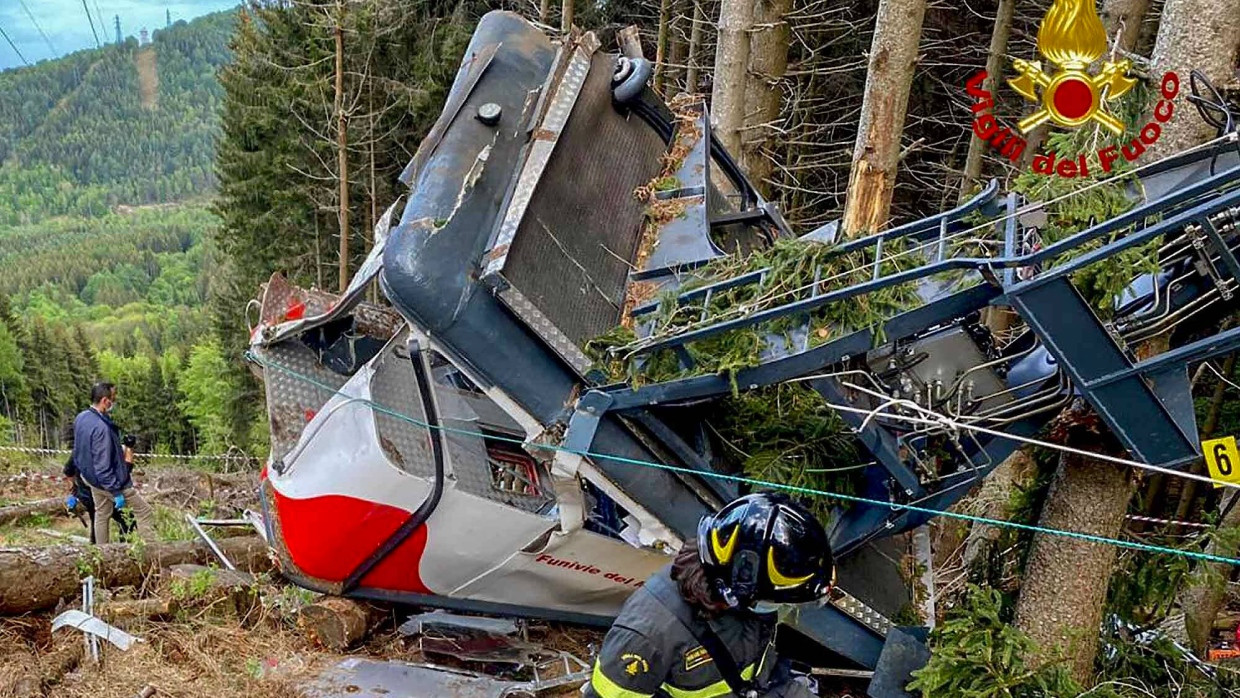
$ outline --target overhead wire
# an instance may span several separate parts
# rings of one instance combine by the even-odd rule
[[[25,65],[29,66],[30,64],[22,54],[16,45],[5,31],[1,25],[0,27],[0,33],[18,57]]]
[[[82,0],[83,7],[86,13],[97,48],[101,48],[101,45],[98,34],[95,28],[95,23],[90,10],[87,4],[87,0]]]
[[[21,6],[27,16],[47,45],[51,52],[51,58],[59,57],[59,52],[56,48],[48,35],[46,34],[29,8],[25,0],[18,0]]]
[[[350,404],[367,406],[372,410],[418,427],[459,435],[511,443],[525,448],[567,453],[579,456],[700,477],[709,477],[734,483],[779,490],[802,495],[819,497],[856,504],[883,507],[895,511],[939,516],[981,524],[1043,534],[1130,549],[1240,566],[1240,559],[1196,551],[1125,540],[1081,532],[972,515],[899,502],[877,500],[865,497],[723,473],[673,465],[613,454],[606,454],[554,444],[536,442],[484,432],[428,423],[366,398],[349,397]],[[248,350],[245,357],[264,368],[271,368],[316,387],[334,396],[339,390],[295,369],[270,360]]]

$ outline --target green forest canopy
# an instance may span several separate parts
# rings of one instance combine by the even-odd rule
[[[214,161],[223,91],[215,74],[227,61],[236,13],[224,11],[157,31],[147,46],[131,40],[0,73],[0,219],[0,438],[16,438],[28,445],[61,446],[64,427],[83,406],[89,385],[101,377],[121,384],[123,398],[116,415],[121,426],[139,436],[141,448],[177,453],[224,450],[234,443],[225,427],[224,406],[238,391],[236,374],[219,370],[227,361],[212,331],[207,302],[218,258],[212,243],[217,218],[206,206],[215,186]]]

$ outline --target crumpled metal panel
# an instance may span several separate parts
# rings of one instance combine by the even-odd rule
[[[355,657],[345,659],[303,687],[302,694],[308,698],[501,698],[512,695],[530,696],[555,687],[583,684],[589,675],[588,670],[576,671],[556,678],[523,682],[504,681],[480,674],[430,665],[368,659]]]

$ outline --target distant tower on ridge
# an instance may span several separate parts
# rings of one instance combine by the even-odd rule
[[[139,41],[140,45],[145,45],[149,43],[148,30],[144,27],[140,30]]]
[[[171,18],[170,9],[166,8],[166,27],[170,27],[171,25]]]
[[[120,45],[123,41],[121,29],[119,19],[119,15],[115,15],[114,19],[116,35],[116,43]]]

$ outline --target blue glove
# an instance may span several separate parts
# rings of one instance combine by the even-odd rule
[[[78,503],[78,499],[73,493],[67,496],[65,503],[67,509],[71,510],[75,509]]]
[[[124,495],[121,493],[116,493],[113,498],[116,509],[120,509],[124,508],[126,501]]]

